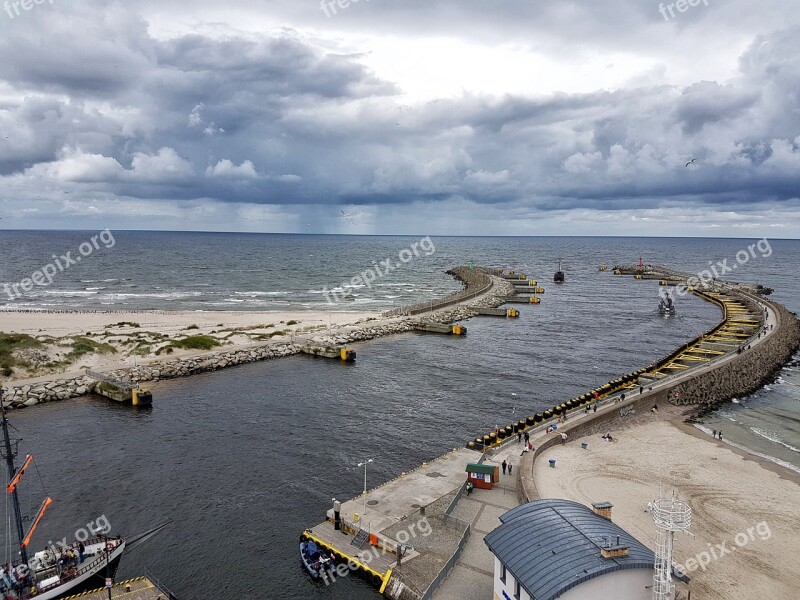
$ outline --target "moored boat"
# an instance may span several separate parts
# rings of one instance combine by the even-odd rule
[[[0,591],[4,596],[18,599],[55,600],[105,586],[108,580],[113,580],[120,560],[126,548],[126,540],[120,536],[107,538],[105,527],[96,529],[90,533],[96,537],[89,538],[89,531],[84,539],[67,545],[65,540],[30,556],[29,544],[47,509],[54,501],[49,497],[45,499],[26,531],[23,516],[18,497],[17,488],[29,466],[34,463],[32,455],[28,455],[22,467],[17,469],[15,463],[18,441],[12,445],[5,407],[2,403],[2,390],[0,390],[0,405],[2,409],[2,425],[4,440],[3,454],[8,470],[8,482],[6,490],[10,500],[6,505],[13,508],[13,514],[6,514],[6,521],[14,524],[16,530],[18,558],[10,557],[0,570]]]
[[[559,259],[558,265],[558,269],[553,278],[554,282],[559,283],[563,283],[565,280],[565,275],[562,269],[562,261]]]

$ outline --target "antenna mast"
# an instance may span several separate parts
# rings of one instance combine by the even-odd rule
[[[2,389],[0,389],[0,407],[2,407],[2,426],[4,438],[4,456],[7,466],[9,483],[16,476],[16,469],[14,461],[16,454],[12,447],[8,429],[8,422],[6,416],[6,408],[2,401]],[[20,506],[16,486],[11,493],[12,497],[12,503],[14,508],[16,525],[20,552],[23,564],[28,565],[28,561],[27,550],[23,543],[25,536]]]

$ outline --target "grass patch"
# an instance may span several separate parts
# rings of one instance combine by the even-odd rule
[[[196,335],[173,341],[156,351],[156,355],[163,353],[170,353],[175,349],[204,350],[210,350],[223,344],[217,339],[207,335]]]
[[[285,324],[288,326],[295,325],[300,323],[300,321],[294,320],[290,320]]]
[[[140,324],[136,322],[131,322],[124,321],[113,324],[110,324],[105,326],[106,328],[117,327],[126,327],[139,328]]]
[[[197,324],[193,324],[185,328],[185,330],[195,330],[199,329],[199,326]]]
[[[117,351],[111,344],[98,342],[85,337],[76,337],[71,344],[72,351],[65,355],[65,360],[71,362],[75,361],[85,355],[94,353],[103,354],[116,353]]]
[[[7,378],[13,374],[13,367],[18,365],[13,355],[14,350],[38,348],[42,346],[41,342],[30,336],[25,334],[8,334],[0,332],[0,373]]]

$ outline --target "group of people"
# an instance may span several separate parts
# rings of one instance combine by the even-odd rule
[[[717,431],[718,430],[713,430],[712,433],[712,437],[721,441],[723,440],[722,432],[721,430]]]
[[[502,471],[505,476],[506,472],[510,475],[511,475],[513,467],[513,465],[505,460],[504,459],[501,465]]]
[[[603,435],[602,438],[603,439],[610,442],[614,441],[614,439],[611,435],[610,433],[607,433]]]

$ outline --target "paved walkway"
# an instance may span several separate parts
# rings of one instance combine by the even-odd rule
[[[500,525],[499,516],[518,505],[517,484],[517,471],[512,471],[512,475],[501,476],[499,483],[491,490],[474,489],[471,495],[463,495],[452,515],[471,524],[472,529],[470,537],[458,562],[442,585],[438,588],[432,597],[433,600],[486,600],[491,598],[493,593],[493,580],[494,558],[484,542],[484,536]],[[506,447],[490,459],[486,460],[484,464],[500,466],[504,460],[517,468],[520,462],[521,445],[513,444]]]

